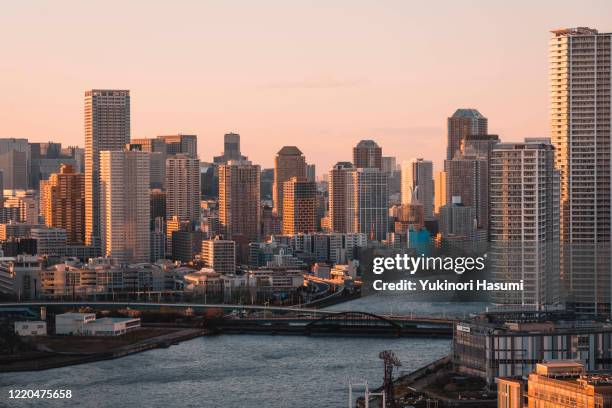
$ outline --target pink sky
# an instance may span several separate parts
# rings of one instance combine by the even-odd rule
[[[588,26],[611,32],[612,1],[447,1],[443,2],[377,1],[257,1],[140,2],[24,1],[5,2],[0,15],[0,137],[25,137],[33,141],[52,141],[83,145],[83,91],[92,88],[128,88],[132,96],[132,137],[146,137],[177,132],[198,134],[200,159],[207,161],[222,151],[222,134],[232,131],[242,134],[242,152],[264,167],[272,166],[274,154],[285,144],[297,145],[321,175],[338,160],[350,160],[352,148],[360,139],[374,139],[383,147],[383,155],[396,156],[399,161],[413,157],[427,157],[440,166],[446,148],[446,119],[457,107],[476,108],[489,118],[489,130],[508,142],[530,136],[548,136],[547,49],[550,28]]]

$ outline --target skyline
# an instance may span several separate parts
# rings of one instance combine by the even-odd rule
[[[132,139],[180,132],[198,135],[200,159],[207,162],[222,151],[223,133],[241,133],[243,152],[255,163],[269,169],[279,148],[292,143],[305,153],[307,162],[317,164],[317,176],[327,173],[336,162],[351,159],[351,148],[363,139],[375,139],[386,156],[396,156],[399,162],[418,156],[434,161],[435,169],[440,170],[446,144],[446,119],[458,108],[476,108],[489,119],[489,131],[508,142],[534,136],[550,137],[547,48],[551,30],[562,27],[589,26],[608,33],[605,17],[612,11],[612,5],[593,1],[591,7],[565,11],[563,3],[531,5],[529,16],[520,16],[523,1],[509,7],[481,2],[446,4],[440,11],[396,2],[373,5],[361,3],[344,8],[340,2],[322,12],[314,6],[268,2],[256,5],[193,5],[188,16],[182,9],[167,9],[154,5],[147,7],[147,19],[131,24],[141,10],[137,2],[124,6],[121,13],[95,5],[10,4],[1,18],[1,33],[21,41],[7,43],[0,84],[6,91],[0,95],[0,120],[4,125],[1,137],[24,137],[35,143],[53,140],[84,146],[83,119],[83,92],[89,88],[129,89],[132,97]],[[89,58],[83,47],[88,45],[100,58]],[[27,15],[32,24],[16,25]],[[88,32],[87,43],[76,33]],[[454,27],[457,21],[465,21],[458,30]],[[107,30],[100,23],[112,23]],[[424,21],[438,21],[434,26]],[[54,32],[45,31],[52,24]]]

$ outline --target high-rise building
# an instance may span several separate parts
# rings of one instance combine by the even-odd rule
[[[150,153],[150,185],[152,189],[161,189],[165,188],[165,169],[167,154],[167,146],[164,140],[155,138],[138,138],[136,139],[132,139],[128,150],[138,150],[148,152]]]
[[[551,110],[551,136],[555,149],[555,164],[561,175],[561,233],[564,283],[569,291],[569,301],[578,311],[610,314],[611,250],[611,165],[610,161],[612,108],[610,101],[612,75],[611,70],[612,33],[600,33],[594,29],[579,27],[552,31],[549,53],[550,60]]]
[[[351,162],[337,162],[330,171],[328,177],[329,205],[329,210],[328,214],[329,220],[329,227],[332,232],[339,232],[343,233],[347,232],[347,171],[353,168]]]
[[[231,160],[226,164],[219,165],[219,217],[223,234],[226,239],[234,239],[238,237],[243,237],[250,241],[258,241],[261,218],[260,203],[260,177],[261,171],[260,166],[254,165],[249,161],[235,161]]]
[[[447,119],[447,125],[448,136],[447,143],[447,160],[451,160],[461,148],[462,143],[468,136],[475,135],[486,135],[488,132],[488,121],[477,109],[457,109],[453,115]]]
[[[100,236],[100,189],[99,185],[100,177],[100,151],[122,151],[125,145],[130,142],[130,99],[129,90],[107,90],[93,89],[85,92],[84,128],[85,134],[85,240],[88,245],[95,244]]]
[[[0,155],[0,168],[3,172],[5,181],[5,189],[27,189],[28,185],[27,159],[26,153],[15,150],[12,150],[8,152]]]
[[[282,219],[283,207],[283,183],[295,177],[301,180],[306,179],[306,159],[300,150],[294,146],[284,146],[277,154],[275,158],[273,197],[274,210],[280,219]]]
[[[491,263],[491,275],[496,282],[524,282],[523,291],[501,291],[493,293],[493,303],[537,307],[559,303],[559,173],[554,167],[554,149],[552,145],[541,140],[527,140],[523,143],[501,143],[496,145],[491,154],[490,196],[491,200],[490,216],[491,246],[489,259]]]
[[[215,272],[223,274],[231,274],[235,273],[236,267],[236,257],[235,242],[230,240],[224,240],[217,237],[217,238],[202,241],[202,250],[201,257],[203,262],[206,267],[214,269]]]
[[[445,206],[447,201],[446,190],[446,171],[439,171],[435,173],[434,180],[434,214],[439,214],[440,209],[444,204]]]
[[[40,211],[39,204],[40,204],[39,200],[34,191],[20,190],[18,191],[14,191],[13,194],[5,198],[4,205],[5,210],[12,209],[10,208],[17,210],[18,216],[18,221],[29,224],[39,224],[39,215]]]
[[[282,233],[286,235],[294,235],[300,233],[316,232],[318,230],[317,219],[317,188],[316,183],[312,181],[300,180],[294,177],[287,181],[283,185],[283,206]]]
[[[213,160],[215,164],[227,164],[227,162],[231,160],[236,161],[245,161],[249,159],[245,156],[241,156],[240,141],[240,135],[233,133],[229,133],[224,135],[224,149],[223,154],[219,156],[215,156]]]
[[[149,153],[137,151],[105,151],[100,152],[100,215],[101,249],[104,256],[115,259],[120,262],[148,262],[150,258],[150,205],[149,182]]]
[[[359,168],[355,169],[347,170],[346,189],[347,232],[354,233],[364,233],[371,240],[376,240],[380,241],[386,239],[389,228],[389,215],[387,174],[376,168]]]
[[[40,182],[41,206],[41,213],[47,226],[61,228],[65,230],[68,244],[83,244],[85,241],[85,179],[83,173],[75,173],[71,165],[63,164],[60,168],[60,172],[51,174],[48,180],[44,180]]]
[[[396,157],[388,156],[384,156],[386,157],[382,157],[381,161],[382,165],[382,170],[389,173],[394,172],[398,170],[397,165]]]
[[[312,182],[316,182],[316,165],[314,164],[307,164],[306,167],[306,178],[307,180]]]
[[[361,140],[353,149],[353,161],[355,168],[377,168],[383,171],[382,158],[382,149],[374,140]]]
[[[200,223],[200,164],[198,159],[182,153],[167,157],[166,162],[166,219],[168,220],[175,216],[181,221],[187,221],[195,223]]]
[[[402,165],[401,175],[402,179],[401,184],[402,204],[410,204],[414,192],[416,192],[416,197],[423,206],[425,221],[433,220],[434,200],[433,162],[419,158],[403,162]]]
[[[80,155],[84,151],[74,147],[62,148],[62,143],[50,142],[44,143],[29,143],[30,147],[29,189],[39,190],[40,181],[49,179],[50,175],[54,173],[59,173],[61,164],[67,164],[71,165],[75,172],[80,173],[78,166],[83,163]]]
[[[489,163],[486,158],[482,157],[458,154],[451,160],[445,161],[446,175],[446,194],[447,204],[450,204],[453,197],[460,197],[461,201],[464,206],[470,207],[474,210],[477,222],[477,227],[488,233],[489,215]]]
[[[193,135],[179,134],[173,135],[163,135],[157,136],[157,139],[163,140],[166,145],[166,152],[168,156],[174,155],[183,154],[193,159],[197,159],[198,156],[197,151],[197,136]]]

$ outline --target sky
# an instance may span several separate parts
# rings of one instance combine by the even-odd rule
[[[352,159],[352,147],[361,139],[375,139],[383,149],[383,156],[395,156],[399,162],[415,157],[428,158],[440,169],[446,148],[446,119],[458,108],[476,108],[489,119],[489,131],[510,142],[549,134],[548,53],[549,30],[565,27],[590,26],[604,32],[612,31],[612,3],[608,1],[492,1],[284,0],[232,1],[19,1],[3,2],[0,23],[0,137],[24,137],[33,142],[57,141],[67,145],[83,145],[83,91],[94,88],[129,89],[131,93],[131,133],[134,138],[176,133],[197,134],[200,159],[207,162],[222,151],[224,133],[240,133],[243,153],[261,167],[272,167],[275,153],[284,145],[296,145],[317,168],[318,176],[328,171],[335,162]]]

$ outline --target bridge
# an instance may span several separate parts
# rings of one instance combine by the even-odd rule
[[[367,312],[322,310],[318,309],[274,306],[226,304],[167,303],[123,302],[56,302],[30,301],[14,303],[0,303],[0,313],[3,309],[28,308],[39,308],[43,306],[60,311],[89,307],[99,310],[108,310],[131,309],[145,311],[158,311],[167,310],[182,312],[190,308],[195,312],[203,312],[209,309],[220,309],[229,312],[252,312],[247,316],[225,314],[226,318],[215,327],[222,333],[258,333],[281,334],[322,335],[345,335],[402,336],[452,337],[453,320],[445,318],[379,315]]]

